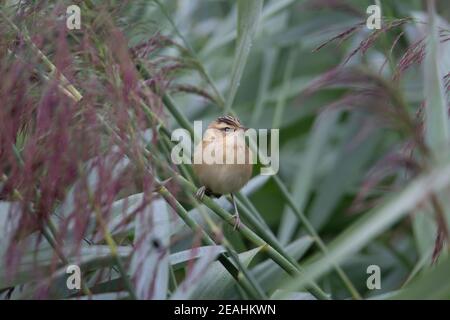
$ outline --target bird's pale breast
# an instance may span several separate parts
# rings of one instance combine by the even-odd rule
[[[226,148],[235,148],[235,154],[241,153],[245,153],[245,163],[237,163],[237,156],[236,156],[233,163],[225,163],[221,164],[215,163],[211,164],[203,163],[193,165],[194,171],[200,181],[200,183],[210,189],[213,193],[222,194],[228,194],[240,190],[248,181],[251,177],[252,173],[252,166],[251,162],[252,156],[251,152],[245,144],[238,146],[236,144],[224,143],[220,141],[209,142],[210,143],[221,143]],[[203,141],[202,144],[204,149],[200,148],[200,143],[196,148],[195,153],[201,152],[205,149],[207,142]]]

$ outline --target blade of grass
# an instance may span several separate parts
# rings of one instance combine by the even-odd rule
[[[436,226],[431,208],[425,207],[414,214],[412,218],[412,226],[416,245],[418,254],[420,258],[429,257],[429,252],[432,251],[435,243],[436,233]]]
[[[294,180],[294,185],[292,189],[292,197],[296,200],[296,204],[300,211],[304,210],[312,185],[313,176],[315,171],[314,169],[324,147],[335,125],[340,113],[341,112],[325,112],[318,116],[309,137],[306,149],[302,151],[304,157],[299,169]],[[290,208],[286,208],[283,213],[278,234],[278,238],[282,244],[287,244],[293,235],[298,221],[294,214]]]
[[[283,77],[282,88],[279,94],[276,105],[273,120],[272,128],[280,128],[282,124],[282,121],[285,107],[288,93],[290,88],[291,80],[294,69],[294,65],[298,50],[297,48],[293,49],[290,49],[287,59]]]
[[[216,245],[216,241],[214,241],[212,237],[191,218],[188,213],[180,203],[176,199],[165,187],[161,187],[158,191],[166,200],[168,204],[172,206],[172,207],[188,226],[194,231],[200,230],[202,234],[203,241],[208,245]],[[237,282],[251,297],[260,299],[264,297],[264,294],[258,293],[258,291],[254,289],[255,286],[251,284],[249,280],[245,277],[238,277],[238,271],[236,268],[228,259],[224,254],[220,254],[218,259],[222,264],[235,279]],[[219,232],[219,230],[211,230],[214,232]]]
[[[253,128],[257,127],[258,124],[263,111],[264,104],[266,101],[267,92],[269,91],[270,83],[273,72],[274,67],[277,61],[278,50],[273,48],[269,48],[263,53],[262,70],[262,75],[261,73],[255,105],[250,122],[250,126]]]
[[[449,155],[448,151],[443,154],[442,149],[448,150],[449,137],[448,118],[447,106],[439,63],[438,53],[439,35],[437,27],[435,8],[435,1],[431,0],[427,2],[429,7],[428,39],[424,65],[424,95],[426,100],[425,113],[425,140],[436,161],[441,162],[447,160]]]
[[[201,51],[199,56],[203,57],[209,54],[213,51],[223,46],[236,39],[237,35],[236,30],[230,30],[228,34],[223,35],[221,32],[216,38],[214,38],[209,42],[205,46]],[[297,0],[276,0],[267,4],[262,13],[261,18],[261,22],[268,19],[295,2],[300,2]]]
[[[289,261],[289,257],[285,257],[283,254],[276,250],[250,229],[247,226],[243,225],[236,230],[254,244],[258,246],[264,246],[263,250],[288,273],[292,275],[299,274],[301,278],[302,271],[299,266]],[[216,204],[212,199],[207,196],[204,196],[202,202],[231,226],[234,226],[235,219],[232,215]],[[313,295],[320,299],[328,299],[328,296],[315,284],[313,283],[308,285],[309,289]],[[183,187],[183,189],[190,190],[192,194],[196,192],[197,188],[182,177],[178,175],[177,180]]]
[[[303,223],[309,234],[315,241],[320,249],[323,253],[327,253],[328,249],[314,228],[303,213],[298,209],[293,200],[286,189],[286,187],[282,184],[281,180],[278,176],[274,176],[274,180],[280,189],[285,200],[301,222]],[[333,264],[333,268],[334,268],[344,284],[355,299],[360,299],[361,297],[359,293],[348,277],[341,268],[338,264]]]
[[[202,279],[198,286],[195,288],[192,297],[195,299],[226,299],[233,284],[233,278],[219,262],[214,262],[202,277]],[[253,259],[260,251],[261,247],[260,246],[238,254],[237,257],[246,270]]]
[[[346,258],[357,252],[373,239],[411,211],[420,203],[424,201],[434,192],[441,190],[450,184],[450,165],[447,161],[447,163],[436,168],[430,172],[422,175],[413,180],[407,187],[389,200],[383,205],[370,211],[348,228],[329,244],[328,248],[328,252],[321,257],[314,256],[311,260],[315,262],[308,263],[305,273],[307,279],[317,279],[328,271],[333,266],[340,263]],[[299,278],[285,285],[290,290],[297,290],[305,285],[305,280]]]
[[[195,289],[201,282],[203,278],[203,274],[209,269],[213,262],[220,253],[220,250],[215,247],[209,247],[209,253],[204,255],[198,259],[188,271],[186,276],[182,283],[180,283],[177,289],[170,298],[172,300],[180,300],[191,299]]]
[[[194,59],[195,64],[199,69],[199,71],[210,86],[213,91],[214,91],[216,102],[219,106],[223,108],[225,103],[224,99],[219,90],[218,90],[209,74],[200,61],[196,53],[190,44],[180,31],[173,20],[166,8],[165,5],[158,0],[153,0],[159,7],[161,11],[167,19],[171,25],[175,32],[180,38],[183,42],[189,52],[190,56]]]
[[[448,271],[450,268],[450,256],[447,256],[445,260],[440,263],[434,268],[422,275],[422,276],[392,297],[389,299],[398,300],[405,300],[431,299],[435,300],[439,299],[448,300],[450,296],[450,281],[442,281],[448,277]]]
[[[283,279],[285,279],[286,275],[283,271],[273,260],[267,259],[254,267],[251,271],[261,284],[266,291],[270,292],[276,289],[279,283]],[[305,236],[299,238],[286,246],[286,250],[288,254],[294,258],[295,260],[299,260],[313,244],[313,239],[309,236]]]
[[[443,81],[443,74],[440,69],[439,65],[438,48],[440,42],[437,24],[437,16],[435,10],[435,0],[430,0],[427,2],[428,8],[428,39],[424,61],[424,86],[425,108],[425,141],[430,151],[432,160],[438,163],[442,163],[446,161],[450,158],[449,147],[449,124],[447,103]],[[440,203],[444,210],[435,210],[443,225],[438,226],[442,229],[438,232],[444,232],[447,238],[450,228],[450,203],[446,194],[437,194],[436,197]]]
[[[364,142],[349,148],[349,142],[361,129],[360,123],[361,119],[357,113],[351,116],[351,125],[337,153],[337,158],[334,166],[318,187],[317,194],[309,210],[309,220],[316,230],[321,230],[332,215],[338,203],[352,187],[357,187],[359,182],[360,177],[364,175],[364,170],[366,165],[374,154],[381,141],[381,132],[376,132],[367,138]]]
[[[433,254],[433,249],[432,247],[427,251],[429,252],[424,253],[420,259],[412,269],[412,270],[403,284],[402,287],[408,285],[410,282],[412,280],[424,269],[427,264],[429,265]]]
[[[237,41],[231,75],[229,92],[225,104],[225,114],[229,113],[240,84],[240,80],[242,76],[250,51],[253,39],[257,29],[263,4],[263,0],[238,0],[237,4],[238,8]]]

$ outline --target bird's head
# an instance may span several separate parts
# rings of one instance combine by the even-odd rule
[[[243,126],[238,118],[227,115],[228,116],[222,116],[218,118],[214,121],[209,124],[208,129],[212,129],[220,131],[221,133],[225,135],[230,134],[237,132],[244,132],[248,129]]]

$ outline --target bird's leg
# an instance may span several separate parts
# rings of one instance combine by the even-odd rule
[[[235,221],[234,228],[232,229],[237,230],[235,229],[240,228],[241,222],[237,207],[237,205],[235,200],[234,195],[235,194],[231,193],[231,196],[234,208],[235,214],[233,216],[235,219]]]
[[[206,188],[207,187],[203,186],[199,188],[196,193],[195,196],[198,200],[202,201],[203,198],[205,194]]]

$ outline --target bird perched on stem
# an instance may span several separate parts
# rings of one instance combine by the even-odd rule
[[[204,195],[219,197],[225,194],[230,194],[234,205],[235,229],[240,226],[240,219],[235,199],[233,193],[238,192],[248,181],[251,177],[252,173],[252,154],[245,142],[245,132],[247,128],[243,127],[238,118],[230,116],[223,116],[210,123],[203,136],[202,140],[196,147],[194,153],[194,162],[193,169],[201,184],[195,196],[201,200]]]

